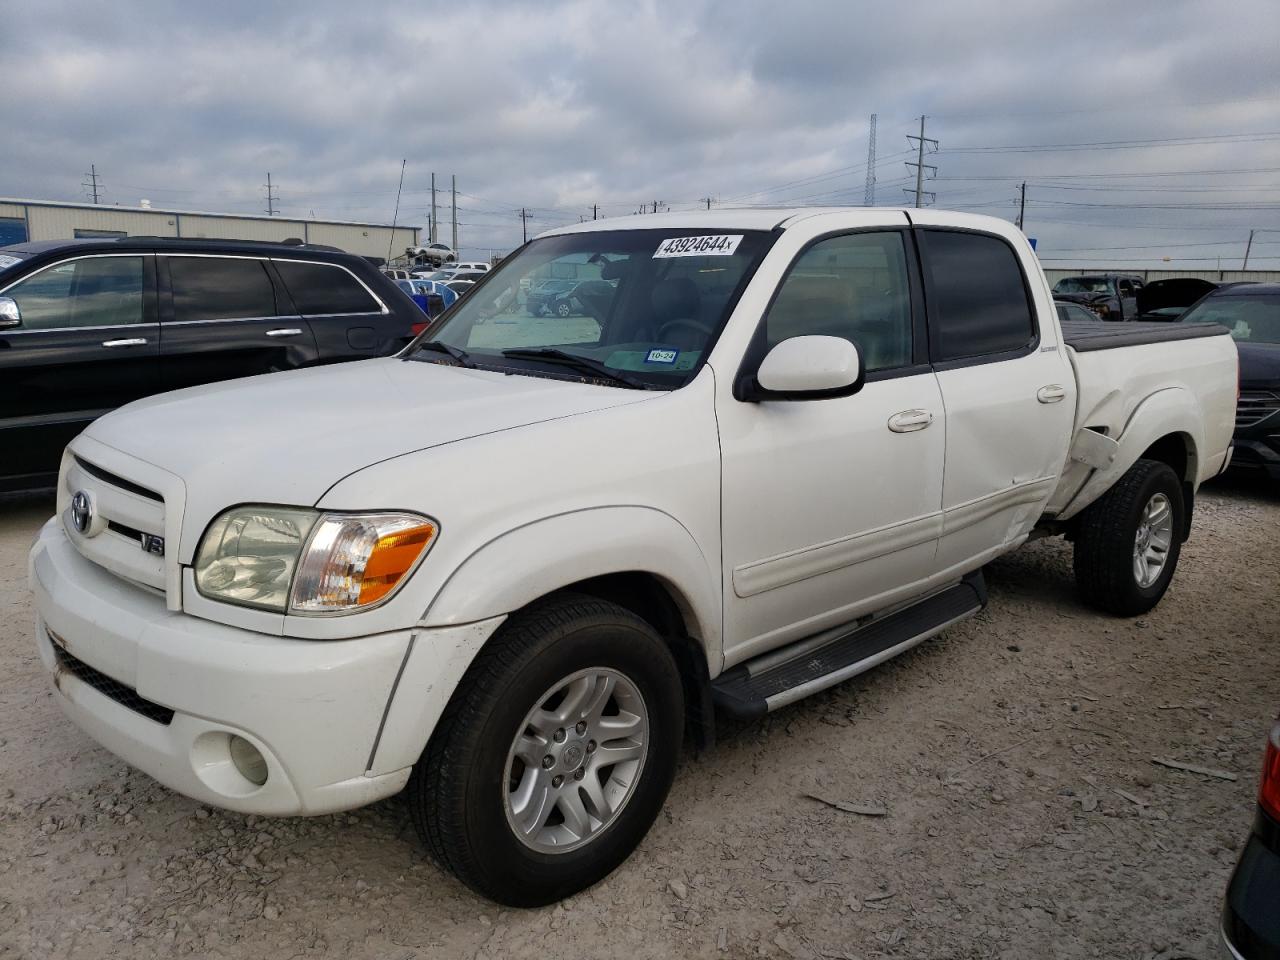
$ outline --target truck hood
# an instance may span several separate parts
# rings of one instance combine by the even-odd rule
[[[98,419],[86,430],[86,436],[179,476],[187,486],[187,513],[199,524],[231,504],[249,502],[312,505],[339,479],[382,460],[477,436],[643,400],[657,394],[567,381],[461,368],[428,362],[382,358],[247,378],[172,392],[136,402]]]
[[[1054,293],[1052,297],[1056,300],[1078,303],[1083,305],[1092,304],[1112,300],[1115,298],[1109,294],[1103,293]]]

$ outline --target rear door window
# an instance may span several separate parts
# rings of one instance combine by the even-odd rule
[[[275,265],[299,313],[308,316],[372,313],[381,312],[381,305],[373,296],[351,273],[340,267],[330,264],[275,260]]]
[[[263,260],[242,258],[170,256],[168,260],[175,321],[186,322],[228,319],[265,318],[279,315],[272,284]]]
[[[931,352],[934,362],[991,358],[1028,348],[1036,338],[1032,306],[1024,277],[1012,247],[1000,237],[976,233],[927,229],[920,231],[928,288]]]

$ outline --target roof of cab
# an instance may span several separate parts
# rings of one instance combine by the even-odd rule
[[[623,216],[567,225],[543,232],[539,237],[581,232],[638,229],[686,229],[691,228],[757,230],[768,230],[787,227],[798,220],[816,215],[870,209],[862,207],[753,207],[749,208],[723,208],[712,210],[676,212]],[[904,208],[870,208],[886,213],[905,213]]]

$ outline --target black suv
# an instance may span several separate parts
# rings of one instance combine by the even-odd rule
[[[405,344],[427,319],[409,298],[367,261],[332,248],[294,244],[133,237],[129,238],[25,243],[0,248],[0,490],[26,489],[54,483],[63,447],[93,419],[127,402],[163,391],[256,374],[390,354]]]

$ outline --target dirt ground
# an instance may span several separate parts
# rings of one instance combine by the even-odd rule
[[[1152,615],[1124,622],[1084,610],[1072,592],[1069,546],[1059,540],[1035,543],[991,566],[989,610],[867,675],[748,726],[728,730],[714,752],[686,757],[663,815],[637,853],[608,880],[554,908],[512,912],[482,901],[426,860],[399,797],[348,815],[282,820],[223,813],[178,796],[122,764],[62,718],[34,653],[25,567],[26,547],[52,506],[47,496],[0,501],[0,957],[371,957],[392,959],[469,957],[1098,958],[1211,958],[1222,890],[1250,823],[1264,733],[1280,705],[1279,491],[1237,482],[1206,487],[1172,591]],[[1150,758],[1166,757],[1236,773],[1235,782],[1158,767]],[[862,816],[809,799],[810,792],[837,801],[883,804],[887,816]]]

